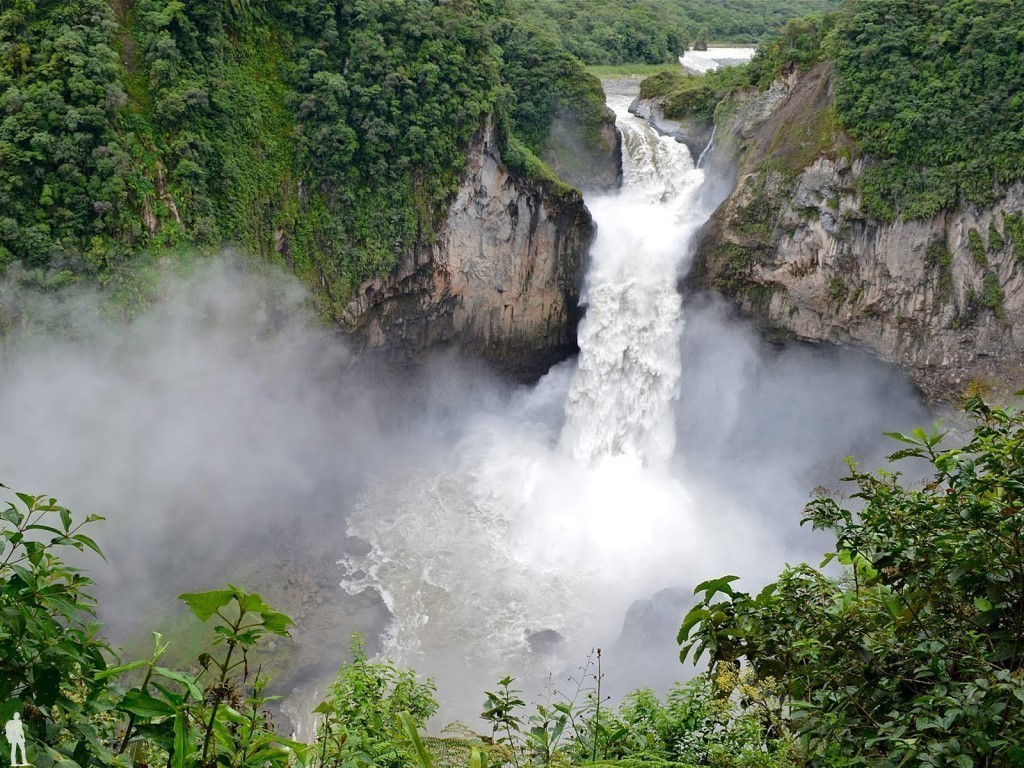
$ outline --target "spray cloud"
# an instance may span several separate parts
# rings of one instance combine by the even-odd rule
[[[282,274],[254,274],[220,258],[165,286],[163,301],[131,324],[105,320],[88,294],[51,308],[44,295],[30,298],[34,311],[74,334],[40,332],[8,346],[0,359],[0,480],[22,491],[51,493],[73,509],[109,517],[99,536],[111,563],[96,575],[104,586],[105,617],[118,633],[137,631],[151,604],[246,572],[288,581],[296,570],[316,570],[315,589],[331,605],[350,606],[378,592],[390,611],[339,609],[320,634],[302,632],[303,617],[323,613],[319,606],[280,605],[298,614],[303,663],[330,670],[353,631],[383,634],[385,652],[438,678],[446,715],[473,718],[484,687],[508,673],[537,688],[548,671],[560,676],[596,644],[605,646],[613,688],[665,683],[681,675],[672,642],[686,595],[696,581],[730,571],[765,580],[787,562],[816,557],[822,546],[795,525],[810,488],[840,475],[842,457],[856,452],[870,462],[884,449],[881,431],[929,421],[910,386],[892,370],[853,351],[768,347],[721,303],[709,299],[686,306],[683,335],[677,294],[665,294],[662,314],[639,323],[655,359],[631,362],[652,379],[627,397],[645,398],[626,419],[638,431],[605,430],[613,414],[605,406],[625,351],[603,357],[586,335],[612,343],[630,309],[629,290],[619,294],[604,318],[583,328],[584,355],[556,366],[534,387],[514,387],[448,356],[405,376],[356,359],[310,315],[298,282]],[[678,277],[678,252],[637,270],[614,245],[587,287],[592,308],[623,281]],[[677,197],[662,190],[658,203],[669,210],[668,237],[693,232],[693,208],[670,210]],[[631,209],[629,199],[613,198],[594,204],[607,223]],[[682,176],[699,185],[692,162]]]

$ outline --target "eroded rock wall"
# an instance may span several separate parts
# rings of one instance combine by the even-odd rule
[[[579,192],[566,186],[512,172],[502,163],[495,123],[489,120],[470,143],[464,180],[434,244],[422,246],[406,256],[390,275],[363,283],[346,307],[345,321],[364,348],[382,350],[395,359],[412,360],[433,349],[452,347],[487,360],[504,373],[526,380],[541,375],[550,365],[575,351],[579,293],[584,262],[595,228]]]
[[[906,368],[925,393],[934,399],[953,399],[978,382],[1000,392],[1024,387],[1024,183],[1003,190],[999,202],[988,208],[965,206],[927,220],[882,222],[863,214],[857,185],[866,165],[831,119],[831,71],[823,64],[808,73],[780,80],[766,93],[749,92],[738,97],[727,120],[720,127],[738,169],[735,189],[713,217],[702,240],[692,280],[734,298],[766,325],[807,340],[856,345]]]

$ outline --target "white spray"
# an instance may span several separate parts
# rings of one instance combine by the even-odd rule
[[[675,447],[674,404],[679,395],[682,306],[676,283],[692,237],[704,217],[695,204],[705,173],[697,169],[685,145],[656,134],[647,123],[628,114],[626,97],[612,97],[624,145],[624,183],[620,193],[587,201],[599,228],[585,288],[586,318],[581,326],[579,366],[560,365],[501,414],[479,421],[456,449],[454,463],[442,474],[414,473],[381,482],[349,520],[349,533],[371,544],[368,554],[344,558],[345,588],[354,593],[369,587],[380,591],[394,617],[384,644],[384,654],[437,677],[442,690],[481,691],[504,673],[516,675],[525,687],[537,686],[549,670],[560,670],[581,660],[592,645],[613,642],[629,604],[664,587],[689,582],[702,572],[708,532],[702,530],[685,485],[671,466]],[[446,715],[472,716],[476,697],[449,707]],[[562,419],[550,418],[555,402],[563,402]]]
[[[671,406],[677,397],[681,369],[679,339],[682,329],[682,303],[677,288],[680,262],[701,219],[694,203],[705,173],[696,169],[686,145],[657,134],[646,121],[629,114],[625,97],[611,99],[623,137],[623,187],[620,194],[595,200],[590,205],[598,225],[598,237],[591,254],[592,261],[584,299],[588,308],[579,333],[580,354],[577,375],[570,392],[564,441],[576,459],[588,462],[598,456],[629,455],[653,465],[671,458],[676,443]]]

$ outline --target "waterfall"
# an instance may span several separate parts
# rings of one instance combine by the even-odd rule
[[[695,232],[709,212],[697,203],[704,176],[683,144],[657,134],[646,122],[628,113],[629,96],[610,96],[623,137],[623,188],[587,201],[598,227],[584,288],[585,318],[579,330],[580,357],[555,367],[534,387],[521,390],[500,408],[475,418],[451,452],[420,470],[380,479],[349,518],[348,534],[367,546],[342,558],[343,588],[354,594],[368,588],[380,593],[393,618],[382,640],[384,655],[434,677],[448,696],[445,717],[474,718],[478,694],[504,673],[514,675],[522,687],[538,692],[548,674],[575,667],[593,645],[611,643],[619,635],[626,610],[636,600],[671,585],[688,584],[702,574],[710,522],[699,515],[674,462],[676,405],[681,377],[680,340],[683,323],[678,283]]]
[[[679,339],[682,328],[682,308],[677,286],[680,265],[692,235],[700,223],[695,203],[705,173],[695,167],[686,145],[657,133],[647,122],[629,113],[627,97],[610,98],[623,138],[623,185],[618,194],[588,201],[598,226],[584,297],[587,310],[579,332],[580,355],[577,374],[569,394],[563,444],[577,460],[588,462],[599,456],[628,455],[648,464],[659,464],[671,457],[675,446],[675,433],[671,411],[681,372]]]
[[[712,132],[708,142],[698,159],[697,164],[697,168],[703,168],[706,160],[714,149],[714,141],[717,130],[717,123],[712,127]]]

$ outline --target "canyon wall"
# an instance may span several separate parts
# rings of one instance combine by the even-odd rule
[[[717,164],[736,173],[736,188],[710,221],[702,240],[690,282],[729,295],[765,326],[806,340],[855,345],[904,367],[925,393],[933,399],[954,399],[968,389],[1010,391],[1024,387],[1024,183],[1002,189],[998,201],[988,208],[966,205],[922,221],[876,221],[862,212],[858,184],[869,159],[858,157],[851,142],[836,125],[832,109],[832,76],[829,64],[821,64],[805,74],[792,72],[762,93],[754,89],[732,96],[719,110]]]
[[[359,344],[399,360],[415,360],[426,351],[450,346],[487,360],[500,371],[524,380],[540,376],[551,364],[575,352],[579,294],[585,257],[594,235],[594,224],[579,192],[552,178],[534,177],[508,168],[502,161],[496,125],[491,119],[472,139],[462,184],[434,243],[415,248],[390,275],[368,281],[356,291],[346,308],[344,320]]]

